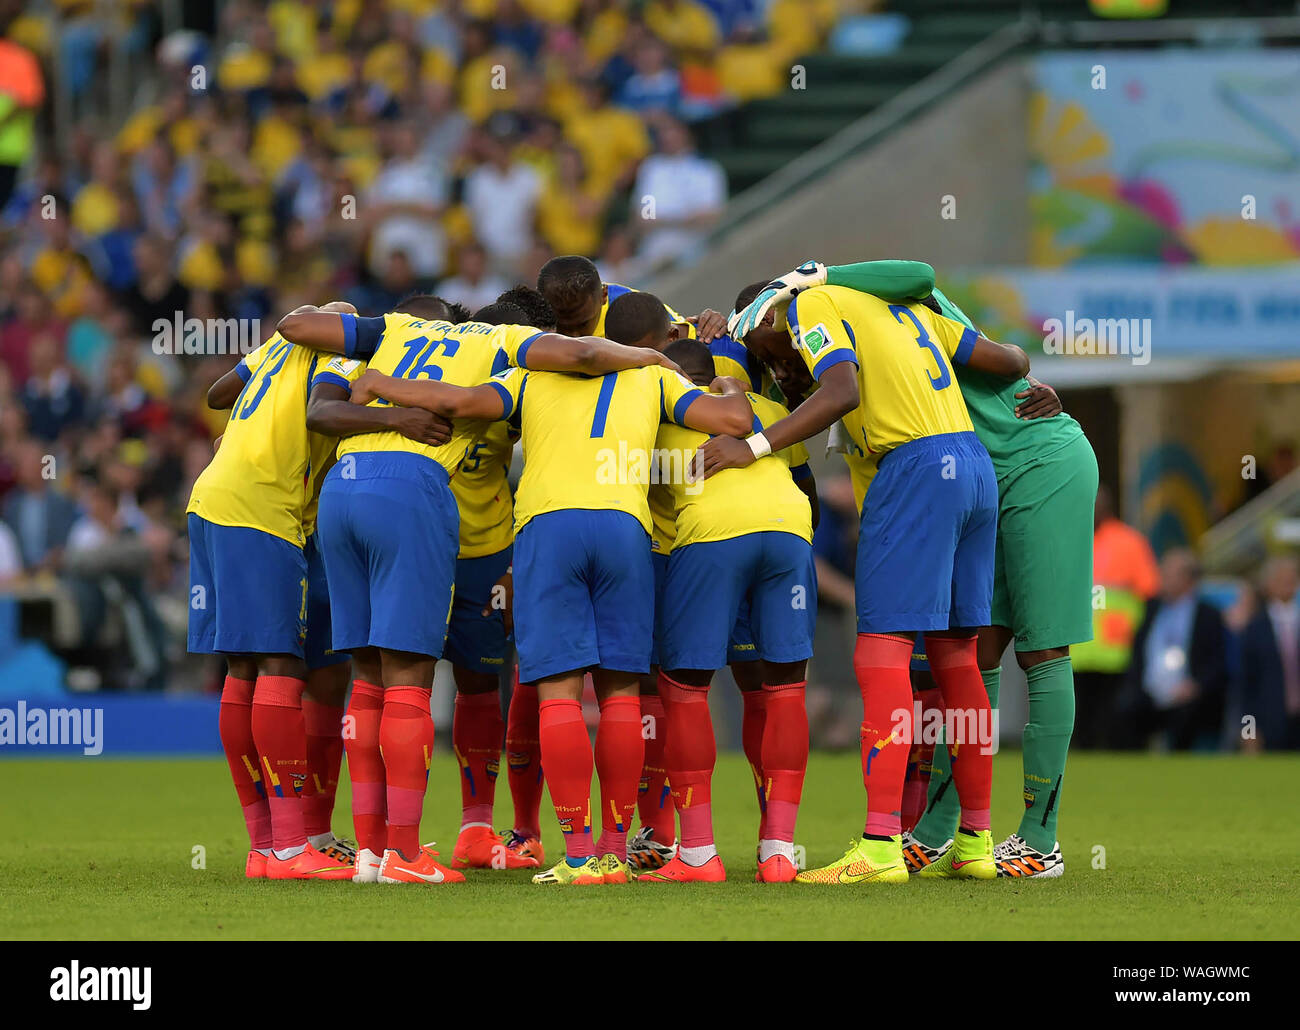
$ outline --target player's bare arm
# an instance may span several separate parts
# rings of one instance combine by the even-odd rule
[[[698,396],[689,405],[683,415],[683,422],[689,428],[712,434],[723,434],[734,436],[747,434],[752,428],[754,416],[743,386],[739,381],[731,377],[722,376],[715,379],[710,387],[710,393]]]
[[[809,501],[811,512],[811,524],[814,531],[818,528],[820,520],[820,508],[819,497],[817,492],[815,475],[810,474],[804,478],[796,482],[796,486],[806,495]]]
[[[356,314],[356,308],[348,302],[334,301],[322,306],[305,305],[293,310],[279,320],[276,328],[282,337],[292,343],[332,353],[345,354],[346,336],[342,314]]]
[[[772,424],[763,433],[773,451],[778,451],[809,438],[827,429],[859,404],[859,392],[856,366],[850,362],[840,362],[827,369],[818,381],[819,388],[788,416]],[[737,437],[748,435],[746,431],[716,436],[702,445],[698,453],[699,466],[707,478],[724,469],[746,467],[757,459],[750,445]]]
[[[1029,374],[1030,368],[1029,358],[1022,349],[1013,344],[1000,344],[979,335],[965,364],[969,368],[1011,380],[1021,378]]]
[[[600,337],[571,337],[555,333],[547,333],[536,338],[528,347],[527,363],[529,370],[564,372],[575,372],[597,375],[654,365],[660,365],[681,373],[676,365],[656,350],[619,344]]]
[[[206,403],[211,410],[225,410],[231,408],[244,386],[244,379],[240,376],[237,365],[219,378],[209,389],[206,396]]]
[[[396,405],[421,409],[448,418],[460,418],[493,420],[502,418],[505,408],[501,393],[491,383],[472,387],[463,387],[431,380],[410,380],[394,378],[368,369],[353,385],[350,400],[351,405],[364,405],[375,399],[382,399]]]
[[[452,424],[445,418],[420,407],[368,407],[350,403],[349,392],[335,383],[319,383],[311,390],[306,417],[308,429],[328,436],[343,437],[367,432],[394,431],[414,441],[434,446],[446,443],[451,438]]]

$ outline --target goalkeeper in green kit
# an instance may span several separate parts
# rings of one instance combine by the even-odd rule
[[[999,516],[991,624],[979,631],[977,659],[992,707],[997,709],[1002,654],[1014,638],[1016,658],[1028,679],[1029,714],[1023,750],[1025,812],[1018,831],[994,848],[999,876],[1052,878],[1064,874],[1064,862],[1056,832],[1067,753],[1074,722],[1074,685],[1069,646],[1092,639],[1093,513],[1098,481],[1097,460],[1079,424],[1061,411],[1053,392],[1030,379],[1007,382],[958,365],[954,368],[973,426],[992,459],[999,488]],[[805,288],[826,284],[868,292],[886,299],[919,301],[947,317],[974,328],[968,317],[935,287],[933,267],[918,261],[873,261],[827,267],[810,261],[767,285],[750,304],[729,319],[729,335],[738,342],[770,315],[779,323],[790,300]],[[938,860],[951,847],[960,812],[946,748],[937,746],[924,816],[903,840],[903,854],[913,874]],[[874,470],[874,460],[849,445],[844,457],[860,494]]]

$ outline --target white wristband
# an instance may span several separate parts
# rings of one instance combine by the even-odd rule
[[[756,460],[771,454],[772,450],[770,443],[764,434],[761,432],[750,436],[745,441],[751,450]]]

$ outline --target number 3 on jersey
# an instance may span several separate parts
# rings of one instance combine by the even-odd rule
[[[937,378],[931,375],[929,378],[932,388],[937,391],[942,390],[952,383],[951,374],[942,352],[912,311],[901,305],[890,305],[889,310],[901,325],[904,315],[911,322],[917,334],[916,345],[930,350],[940,374]]]

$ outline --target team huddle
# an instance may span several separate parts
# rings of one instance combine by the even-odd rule
[[[191,557],[189,650],[226,657],[219,730],[248,830],[247,877],[437,884],[464,881],[463,869],[535,869],[534,884],[720,882],[727,876],[713,839],[710,786],[717,752],[707,696],[715,672],[728,664],[743,697],[742,737],[758,800],[757,881],[839,884],[905,882],[910,877],[1059,877],[1065,868],[1055,831],[1074,708],[1069,646],[1091,638],[1092,514],[1098,467],[1085,437],[1017,348],[988,341],[935,286],[931,267],[914,261],[813,264],[740,291],[729,320],[710,309],[686,320],[653,295],[604,283],[586,258],[558,257],[541,269],[536,289],[519,285],[475,313],[422,294],[375,318],[340,302],[298,309],[208,392],[209,405],[232,411],[211,463],[196,481],[188,510]],[[793,845],[810,745],[804,695],[817,609],[812,537],[819,510],[806,442],[825,431],[847,464],[862,514],[855,580],[865,826],[839,860],[804,870]],[[1029,682],[1024,815],[1019,830],[995,846],[991,834],[992,724],[1003,652],[1011,641]],[[462,823],[449,866],[419,835],[435,733],[430,692],[438,659],[450,661],[457,689],[451,740],[460,771]],[[334,796],[346,751],[356,846],[331,832]],[[550,791],[566,854],[548,869],[540,837],[542,785]],[[492,814],[504,742],[513,826],[498,835]],[[914,710],[947,712],[944,741],[921,734]],[[506,718],[498,694],[512,642],[518,660]],[[594,746],[581,707],[588,681],[600,706]],[[507,475],[518,442],[524,469],[514,492]],[[598,828],[592,806],[592,769],[598,781]]]

